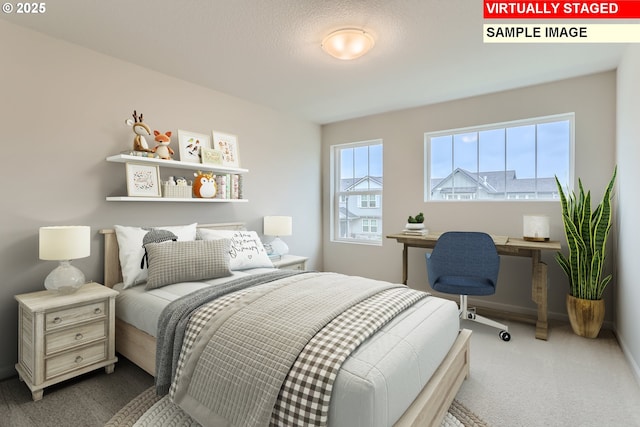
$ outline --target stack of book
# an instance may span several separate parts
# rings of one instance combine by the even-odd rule
[[[269,254],[268,256],[271,261],[278,261],[282,259],[282,255],[278,254]]]
[[[222,199],[243,199],[243,179],[242,175],[236,174],[216,174],[217,193],[215,198]]]
[[[404,229],[402,232],[402,234],[418,236],[424,236],[428,234],[428,229]]]
[[[124,150],[126,151],[121,151],[121,154],[129,155],[134,156],[150,158],[159,158],[159,155],[156,154],[151,152],[146,152],[131,150]]]

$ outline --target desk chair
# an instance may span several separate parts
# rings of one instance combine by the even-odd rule
[[[467,308],[467,295],[481,296],[494,294],[496,289],[500,260],[493,239],[488,234],[480,232],[446,232],[439,237],[432,252],[426,254],[426,261],[429,284],[433,290],[444,293],[460,295],[460,318],[475,321],[493,327],[501,329],[498,336],[504,341],[510,341],[508,326],[476,314],[475,308]]]

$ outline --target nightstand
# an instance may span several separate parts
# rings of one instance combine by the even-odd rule
[[[89,283],[82,286],[77,292],[65,295],[50,291],[41,291],[14,296],[19,303],[18,322],[18,362],[15,366],[20,378],[30,388],[34,402],[43,398],[43,388],[102,367],[108,374],[113,372],[115,361],[115,297],[118,292],[96,283]]]
[[[279,269],[300,270],[306,270],[306,263],[308,259],[307,257],[298,256],[292,255],[283,255],[280,259],[276,260],[272,260],[274,267]]]

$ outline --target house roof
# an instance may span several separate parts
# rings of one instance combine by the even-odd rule
[[[473,173],[461,168],[457,168],[448,176],[442,179],[436,180],[432,180],[432,187],[434,190],[443,189],[453,175],[459,174],[464,176],[470,181],[474,182],[474,188],[481,187],[491,194],[508,193],[526,193],[539,192],[550,193],[557,192],[555,178],[517,178],[515,170],[499,171],[490,171]]]
[[[383,178],[379,176],[370,176],[366,176],[357,178],[343,178],[341,181],[341,191],[349,191],[356,187],[361,183],[369,179],[372,182],[382,187]]]

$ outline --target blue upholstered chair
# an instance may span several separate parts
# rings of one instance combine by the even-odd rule
[[[499,336],[504,341],[510,341],[508,326],[476,314],[474,308],[468,309],[467,304],[467,295],[480,296],[495,294],[500,263],[500,259],[492,238],[488,234],[480,232],[458,232],[454,231],[443,233],[439,238],[432,252],[426,254],[426,261],[429,284],[433,290],[444,293],[460,295],[460,317],[500,329]]]

